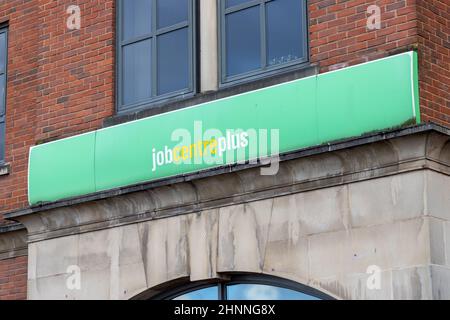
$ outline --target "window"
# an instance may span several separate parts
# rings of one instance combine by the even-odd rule
[[[221,85],[246,80],[264,75],[268,75],[283,69],[295,67],[308,61],[307,30],[307,0],[220,0],[221,40]]]
[[[193,29],[194,21],[194,0],[118,0],[118,46],[117,50],[118,64],[118,108],[119,112],[146,106],[152,103],[174,97],[186,95],[194,92],[194,34]]]
[[[4,28],[0,30],[0,164],[3,164],[5,160],[5,130],[6,96],[7,74],[7,30],[8,29]]]
[[[184,286],[158,296],[153,299],[176,300],[314,300],[331,299],[330,297],[316,290],[291,281],[270,276],[254,275],[234,275],[227,281],[222,281],[214,283],[203,283]]]

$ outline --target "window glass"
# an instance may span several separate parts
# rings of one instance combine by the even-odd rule
[[[286,67],[307,62],[307,35],[306,2],[299,0],[274,0],[268,1],[264,0],[254,1],[232,0],[222,0],[221,13],[221,42],[221,82],[226,83],[239,81],[249,78],[260,77]]]
[[[157,12],[158,28],[162,28],[174,25],[178,23],[188,21],[188,0],[157,0]]]
[[[268,65],[271,66],[291,62],[302,57],[303,38],[302,40],[302,25],[300,17],[302,17],[302,8],[301,1],[295,0],[273,0],[267,4],[267,53]]]
[[[2,74],[1,76],[0,74],[0,116],[3,116],[5,113],[6,87],[6,74]]]
[[[0,74],[5,72],[6,62],[6,50],[4,50],[2,49],[6,47],[6,33],[2,32],[4,33],[0,33]]]
[[[153,102],[193,93],[195,68],[193,56],[194,46],[193,20],[194,0],[117,0],[121,3],[118,7],[121,24],[117,25],[119,29],[118,74],[117,78],[118,84],[118,111],[149,107]]]
[[[130,39],[146,35],[151,33],[152,0],[126,0],[122,1],[123,5],[123,40],[130,40]]]
[[[255,284],[239,284],[237,285],[232,285],[227,287],[227,296],[228,300],[319,300],[319,299],[305,294],[300,292],[295,291],[283,288],[265,285]]]
[[[123,50],[123,104],[130,104],[151,98],[151,39],[143,41],[125,46]]]
[[[156,300],[162,299],[185,300],[315,300],[330,299],[332,298],[312,288],[308,288],[302,285],[291,281],[270,276],[254,275],[238,275],[230,276],[230,279],[217,282],[217,284],[210,286],[206,284],[195,286],[195,284],[184,292],[180,291],[173,293],[167,292],[155,297]]]
[[[218,288],[219,287],[215,286],[214,287],[210,287],[190,292],[189,292],[178,297],[173,300],[218,300]]]
[[[7,56],[7,52],[8,48],[7,43],[7,29],[2,29],[0,32],[0,163],[3,163],[5,159],[5,124],[6,100],[6,92],[7,78],[6,74]]]
[[[177,91],[188,88],[189,84],[189,55],[188,28],[180,29],[179,30],[162,35],[158,37],[158,94],[164,94]]]
[[[244,10],[229,14],[226,17],[226,53],[227,75],[231,76],[251,71],[261,67],[260,28],[260,15],[259,6],[255,6]]]
[[[4,161],[4,156],[5,156],[4,152],[5,148],[5,124],[4,122],[0,122],[0,163]]]

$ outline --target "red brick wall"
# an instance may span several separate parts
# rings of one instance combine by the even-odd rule
[[[67,14],[65,9],[75,1],[64,0],[1,0],[0,5],[0,23],[8,22],[9,28],[7,108],[6,121],[6,161],[12,165],[10,175],[0,177],[0,224],[6,222],[1,220],[3,213],[27,206],[27,168],[29,147],[44,141],[64,137],[100,128],[102,119],[113,114],[114,62],[114,0],[76,0],[82,11],[82,27],[80,31],[69,31],[66,27]],[[0,299],[26,299],[26,257],[0,261]]]
[[[445,0],[309,0],[311,61],[319,64],[322,72],[384,57],[405,50],[418,49],[419,55],[419,71],[422,121],[431,121],[445,125],[450,127],[450,2]],[[381,29],[372,31],[368,30],[366,25],[368,16],[367,7],[375,4],[381,8]]]
[[[38,59],[39,68],[37,76],[39,80],[38,105],[36,106],[37,122],[35,140],[39,142],[73,135],[82,132],[95,130],[101,126],[103,119],[113,114],[114,80],[114,0],[66,0],[62,1],[40,0],[41,7],[39,36],[40,40]],[[75,3],[81,8],[81,30],[69,31],[66,25],[68,15],[66,11],[68,7]]]
[[[27,297],[27,257],[20,257],[11,259],[4,260],[0,260],[0,300],[25,300]]]
[[[339,0],[309,0],[311,61],[320,64],[321,72],[365,62],[381,58],[402,50],[407,50],[417,44],[417,23],[416,0],[351,0],[347,1]],[[370,16],[367,10],[370,5],[378,5],[381,10],[381,30],[368,30],[367,21]]]
[[[47,0],[32,1],[16,0],[14,1],[0,1],[0,22],[9,22],[9,47],[6,132],[6,162],[11,163],[11,175],[0,177],[0,222],[2,213],[27,206],[27,159],[29,147],[38,143],[65,137],[99,128],[104,118],[112,115],[114,110],[114,100],[114,0],[76,0],[82,11],[82,30],[69,31],[66,26],[68,15],[65,9],[74,2],[70,0],[59,1]]]
[[[445,125],[450,125],[450,2],[447,0],[418,0],[418,21],[420,68],[421,109],[423,121],[431,121]]]
[[[24,206],[27,201],[27,156],[29,147],[35,143],[37,93],[38,79],[37,81],[38,61],[37,53],[39,49],[39,6],[37,1],[12,0],[0,2],[0,22],[9,22],[8,73],[7,101],[6,110],[6,146],[5,150],[6,162],[11,163],[11,175],[0,177],[0,213]]]
[[[12,164],[10,175],[0,177],[0,223],[2,218],[1,213],[10,210],[24,206],[27,201],[27,156],[29,147],[35,143],[35,136],[37,93],[36,89],[38,82],[36,75],[38,66],[37,52],[39,47],[38,18],[39,7],[36,1],[11,0],[7,1],[0,1],[0,23],[9,22],[8,75],[6,127],[6,161]],[[11,299],[27,299],[27,257],[0,260],[0,300]]]

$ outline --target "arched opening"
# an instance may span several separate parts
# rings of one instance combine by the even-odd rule
[[[225,277],[221,279],[183,284],[173,285],[155,295],[151,296],[146,295],[145,299],[158,300],[329,300],[333,298],[313,288],[288,280],[272,276],[253,274],[233,274]]]

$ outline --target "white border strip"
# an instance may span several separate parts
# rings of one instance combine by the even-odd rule
[[[414,117],[417,118],[416,105],[415,87],[414,78],[414,52],[412,51],[408,53],[410,57],[411,67],[411,78],[412,96],[413,114]]]

